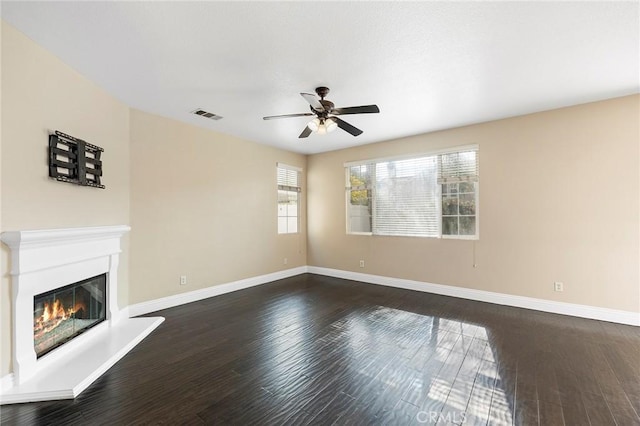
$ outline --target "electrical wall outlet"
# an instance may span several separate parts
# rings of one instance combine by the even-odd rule
[[[180,278],[180,285],[186,285],[187,283],[187,276],[185,275],[181,275]]]
[[[359,266],[360,268],[364,268],[365,266],[365,262],[364,260],[360,260],[359,262]]]
[[[283,263],[285,265],[287,265],[288,261],[288,259],[286,258],[284,258]]]
[[[561,282],[554,282],[554,291],[559,292],[563,292],[563,283]]]

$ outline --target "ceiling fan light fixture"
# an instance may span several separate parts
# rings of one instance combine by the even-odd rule
[[[335,131],[338,127],[338,125],[336,121],[331,118],[328,118],[325,122],[326,132],[329,133]]]
[[[316,132],[321,124],[319,119],[317,118],[315,118],[309,122],[307,126],[312,132]]]

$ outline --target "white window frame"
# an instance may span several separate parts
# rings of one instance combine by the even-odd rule
[[[276,229],[278,235],[294,235],[300,233],[300,222],[301,204],[302,194],[301,181],[303,169],[299,167],[281,163],[276,163],[276,198],[278,195],[278,191],[284,190],[290,192],[293,187],[282,187],[278,181],[278,169],[282,169],[294,171],[297,173],[297,193],[296,216],[296,232],[280,232],[277,222],[280,216],[278,214],[278,203],[276,203]]]
[[[350,173],[349,168],[353,166],[365,165],[375,165],[375,163],[418,158],[421,157],[475,150],[478,154],[478,176],[480,175],[479,168],[479,145],[472,144],[418,153],[395,156],[374,158],[373,159],[345,162],[343,166],[345,171],[345,183],[350,184],[349,179]],[[395,236],[387,235],[383,235],[387,237],[428,238],[434,238],[454,240],[479,240],[480,234],[480,215],[479,202],[480,184],[479,179],[475,183],[475,235],[442,235],[442,185],[437,183],[437,196],[438,234],[437,236],[409,236],[399,235]],[[372,213],[371,224],[372,232],[351,232],[349,228],[350,224],[349,217],[349,191],[345,187],[345,223],[347,235],[373,236],[384,236],[374,234],[375,208],[376,197],[375,194],[375,183],[371,187],[372,195],[371,205]],[[374,167],[372,181],[375,182],[375,169]]]

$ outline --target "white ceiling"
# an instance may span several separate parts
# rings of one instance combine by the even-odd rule
[[[249,140],[303,153],[316,153],[639,92],[639,2],[625,2],[353,2],[2,2],[2,18],[117,98],[133,107]],[[328,135],[297,139],[307,122],[308,117],[263,121],[261,116],[305,112],[310,108],[298,92],[312,92],[320,84],[332,88],[328,98],[339,107],[377,103],[382,113],[342,117],[365,132],[356,138],[340,130]],[[199,107],[225,117],[221,121],[211,121],[188,113]]]

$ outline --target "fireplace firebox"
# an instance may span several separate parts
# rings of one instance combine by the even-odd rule
[[[106,297],[106,273],[34,296],[34,317],[33,322],[34,344],[36,355],[39,358],[89,329],[95,326],[106,319],[107,302]]]

